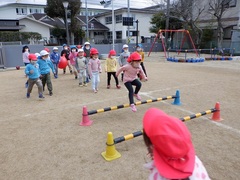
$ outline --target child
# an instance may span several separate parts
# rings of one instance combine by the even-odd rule
[[[119,63],[120,67],[125,66],[123,65],[127,64],[127,60],[130,55],[130,52],[128,50],[128,45],[126,44],[124,44],[122,50],[123,48],[123,52],[120,54],[119,59]],[[124,73],[122,71],[121,75],[121,79],[123,82],[123,77]]]
[[[50,69],[52,69],[53,74],[55,75],[55,70],[54,70],[52,62],[49,59],[48,61],[49,54],[46,50],[42,50],[40,53],[40,57],[38,58],[37,63],[39,64],[40,74],[41,74],[40,77],[42,81],[43,87],[43,92],[44,90],[45,85],[47,82],[47,86],[49,93],[49,95],[52,96],[53,94],[52,90],[53,90],[51,79],[50,73]]]
[[[75,75],[75,79],[77,79],[77,71],[75,65],[76,65],[75,60],[77,56],[78,52],[77,51],[77,47],[74,45],[73,45],[70,47],[71,51],[69,55],[70,63],[72,67],[74,75]]]
[[[37,60],[37,58],[35,54],[29,54],[28,57],[30,62],[31,63],[27,65],[25,69],[25,74],[29,77],[28,81],[28,85],[26,97],[29,98],[30,98],[30,94],[35,83],[37,85],[38,89],[39,98],[44,98],[43,93],[43,89],[42,82],[39,77],[40,77],[40,73],[38,65],[36,62]]]
[[[144,52],[141,44],[138,44],[136,48],[136,52],[140,54],[141,58],[141,63],[140,64],[146,76],[147,76],[146,70],[143,61],[144,63]]]
[[[84,48],[84,56],[86,57],[87,61],[88,64],[90,58],[90,54],[91,46],[89,42],[85,42],[84,45],[83,50]],[[90,80],[90,76],[87,68],[87,75],[86,82],[88,83]]]
[[[61,51],[61,55],[62,57],[64,53],[65,55],[65,56],[68,62],[68,67],[71,74],[72,74],[72,68],[70,64],[70,63],[69,59],[70,61],[69,56],[70,52],[67,44],[63,44],[62,47],[63,45],[63,50]],[[63,74],[67,73],[66,72],[66,68],[63,69]]]
[[[101,63],[99,59],[98,58],[98,54],[99,54],[97,49],[93,48],[91,48],[90,55],[90,57],[88,65],[88,71],[92,81],[92,88],[95,94],[96,92],[97,94],[98,89],[98,85],[100,80],[99,73],[101,73],[102,69],[101,68]]]
[[[52,62],[56,73],[55,73],[54,77],[57,78],[58,78],[58,66],[60,58],[60,54],[58,52],[58,48],[57,47],[53,47],[53,51],[50,55],[50,58]]]
[[[83,49],[79,49],[78,52],[78,54],[75,61],[76,63],[76,67],[78,74],[79,82],[79,86],[87,86],[86,80],[86,76],[87,62],[86,58],[84,56],[84,51]]]
[[[137,75],[138,74],[140,74],[143,80],[147,80],[147,78],[144,73],[140,65],[141,58],[139,54],[135,52],[129,56],[128,61],[129,63],[119,68],[119,69],[116,74],[117,77],[122,71],[124,71],[124,75],[123,80],[124,84],[128,90],[129,92],[128,96],[129,96],[130,105],[133,112],[135,112],[137,111],[136,107],[134,103],[133,97],[136,97],[137,100],[141,100],[141,98],[138,93],[141,88],[142,83],[138,80]],[[133,91],[133,89],[132,85],[136,86],[135,91]]]
[[[22,57],[24,65],[27,66],[30,62],[28,58],[29,54],[30,51],[28,46],[23,46],[22,51]],[[28,79],[25,84],[25,88],[29,87],[28,86]]]
[[[116,55],[116,51],[114,50],[110,50],[108,57],[106,60],[105,67],[105,72],[107,72],[107,89],[111,89],[110,88],[111,75],[113,75],[114,79],[115,77],[116,86],[119,90],[121,87],[119,84],[118,78],[116,76],[117,64]]]
[[[191,140],[191,136],[189,131],[183,122],[176,118],[166,114],[162,111],[156,108],[150,108],[145,114],[143,120],[143,128],[144,132],[143,135],[144,141],[147,147],[152,160],[152,161],[144,166],[151,171],[151,173],[148,179],[153,180],[171,180],[175,179],[180,180],[210,180],[208,174],[199,158],[195,155],[195,151]]]

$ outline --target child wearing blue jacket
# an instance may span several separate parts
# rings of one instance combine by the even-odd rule
[[[40,53],[40,57],[38,58],[37,63],[39,64],[40,74],[41,74],[40,77],[42,81],[43,87],[43,92],[44,90],[45,85],[47,82],[47,86],[49,93],[49,95],[52,96],[53,94],[52,90],[53,90],[51,79],[50,72],[50,68],[55,76],[55,70],[52,63],[48,58],[49,58],[49,54],[46,50],[42,50]]]
[[[38,89],[39,98],[44,98],[43,93],[43,89],[42,82],[39,77],[40,77],[40,73],[39,66],[36,62],[37,60],[37,58],[35,54],[29,54],[28,56],[30,63],[28,64],[27,65],[25,69],[25,73],[28,77],[28,85],[26,97],[29,98],[30,98],[30,94],[35,83],[37,85]]]
[[[50,58],[52,62],[56,73],[55,73],[54,77],[57,78],[58,78],[58,66],[60,58],[60,54],[58,52],[58,47],[53,47],[53,51],[50,55]]]

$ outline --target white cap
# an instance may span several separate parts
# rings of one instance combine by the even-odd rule
[[[78,48],[78,52],[84,52],[84,49],[80,48],[79,50]]]
[[[35,54],[37,57],[41,55],[39,53],[35,53]]]
[[[90,43],[89,42],[85,42],[84,45],[90,45]]]
[[[128,46],[129,45],[125,44],[124,43],[123,48],[128,48]]]
[[[53,50],[58,50],[58,47],[53,47]]]
[[[40,57],[41,56],[49,55],[49,54],[46,50],[42,50],[40,53]]]

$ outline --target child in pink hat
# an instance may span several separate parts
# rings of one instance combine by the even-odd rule
[[[152,160],[152,161],[144,166],[151,171],[149,178],[151,180],[170,180],[174,179],[181,180],[208,180],[210,179],[206,170],[199,158],[195,155],[195,151],[191,140],[191,136],[189,131],[183,122],[176,118],[170,116],[166,114],[162,111],[158,109],[154,108],[150,108],[145,114],[143,120],[143,125],[144,133],[143,135],[145,143],[147,147]]]

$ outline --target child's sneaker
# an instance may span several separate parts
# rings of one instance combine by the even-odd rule
[[[87,83],[84,83],[83,86],[87,87]]]
[[[141,98],[138,94],[134,94],[134,96],[137,100],[141,100]]]
[[[97,93],[97,91],[98,90],[94,89],[94,93]]]
[[[53,95],[52,91],[50,91],[49,94],[51,97]]]
[[[28,98],[30,98],[30,93],[27,93],[26,96]]]
[[[80,85],[78,86],[83,87],[83,84],[81,83],[78,84]]]
[[[122,87],[120,85],[116,85],[117,89],[120,89]]]
[[[75,75],[75,79],[78,79],[77,75],[76,77]]]
[[[110,89],[110,85],[109,86],[108,84],[107,89]]]
[[[54,78],[57,79],[58,77],[58,75],[54,74]]]
[[[44,94],[39,94],[39,98],[44,99],[42,98],[46,98],[42,95]]]
[[[131,106],[131,110],[134,112],[138,111],[137,110],[135,105],[133,104],[129,105]]]

